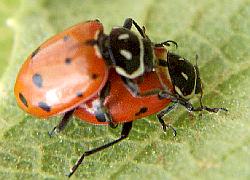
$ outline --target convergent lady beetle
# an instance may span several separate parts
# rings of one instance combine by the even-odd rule
[[[103,34],[103,26],[98,20],[90,21],[78,24],[56,35],[45,42],[30,55],[21,68],[17,77],[15,85],[14,92],[18,105],[25,111],[35,116],[45,118],[58,114],[64,113],[63,119],[66,121],[70,118],[76,107],[97,95],[102,99],[101,103],[104,101],[107,87],[106,85],[109,69],[110,67],[114,67],[117,73],[122,76],[126,86],[137,96],[145,96],[160,93],[164,88],[156,89],[152,89],[142,95],[138,89],[137,84],[131,80],[153,70],[153,68],[158,66],[155,56],[153,52],[153,48],[159,45],[169,45],[168,42],[176,43],[172,41],[168,41],[158,44],[152,43],[145,33],[145,29],[140,28],[138,24],[129,17],[125,22],[123,27],[113,28],[109,35]],[[141,35],[141,38],[131,30],[133,23]],[[108,116],[108,109],[103,105],[101,109],[107,118]],[[105,119],[111,126],[115,126],[111,117]]]
[[[210,112],[217,113],[219,110],[228,111],[224,108],[210,108],[202,104],[202,85],[199,73],[199,70],[197,66],[192,64],[188,61],[180,56],[166,51],[166,49],[162,47],[158,47],[154,49],[156,54],[159,58],[162,68],[160,68],[161,82],[158,78],[157,72],[152,72],[144,74],[144,82],[139,84],[139,88],[143,92],[153,88],[159,88],[162,86],[162,82],[166,85],[168,92],[158,95],[154,95],[142,97],[133,96],[125,86],[123,80],[113,71],[111,71],[108,80],[110,83],[110,88],[104,104],[109,110],[110,116],[112,116],[114,122],[123,124],[120,138],[102,146],[84,152],[83,154],[72,168],[69,176],[71,176],[82,162],[85,157],[95,153],[113,145],[128,137],[129,133],[132,128],[132,121],[157,113],[156,116],[158,120],[161,124],[164,131],[168,128],[172,129],[175,137],[177,131],[170,125],[165,123],[163,119],[164,116],[180,104],[185,107],[189,111],[201,111],[205,110]],[[100,109],[101,107],[98,98],[94,98],[79,106],[74,113],[75,116],[86,122],[93,124],[99,124],[105,125],[109,124],[104,120],[100,122],[101,117],[105,118],[105,116]],[[194,107],[188,100],[196,95],[200,95],[200,107]],[[61,126],[65,125],[64,124],[63,120],[60,125]]]

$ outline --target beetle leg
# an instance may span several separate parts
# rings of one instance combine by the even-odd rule
[[[140,92],[139,88],[137,84],[138,83],[133,82],[133,80],[127,78],[122,76],[123,77],[121,77],[126,86],[133,95],[133,96],[138,97],[144,97],[154,95],[158,95],[160,94],[162,90],[155,88],[157,89],[153,89],[145,92]]]
[[[142,28],[131,18],[127,18],[124,23],[123,27],[126,28],[130,30],[132,27],[133,24],[137,30],[143,38],[148,38],[146,34],[146,30],[145,26],[142,26]],[[162,47],[163,45],[168,46],[170,46],[170,43],[174,44],[177,50],[178,46],[178,45],[175,41],[171,40],[168,40],[160,43],[155,44],[156,47]]]
[[[169,128],[173,131],[173,135],[176,136],[177,134],[177,133],[174,127],[173,127],[169,124],[165,124],[164,119],[163,121],[163,117],[177,107],[178,103],[174,103],[172,104],[166,108],[162,110],[158,113],[157,114],[157,118],[161,124],[164,132],[166,132],[167,128]]]
[[[155,95],[158,95],[159,98],[168,98],[172,100],[173,102],[177,101],[177,97],[175,97],[172,93],[167,90],[165,90],[166,88],[165,86],[163,87],[164,89],[157,89],[157,88],[149,90],[144,92],[140,92],[139,88],[137,84],[138,83],[133,82],[133,80],[127,78],[122,76],[121,78],[128,89],[133,95],[133,96],[138,97],[143,97]]]
[[[221,110],[224,111],[226,111],[227,113],[228,109],[222,107],[218,108],[211,108],[206,106],[202,106],[201,109],[203,110],[207,110],[205,111],[216,113]],[[195,109],[192,111],[197,111]]]
[[[72,176],[72,175],[77,169],[84,159],[86,157],[100,151],[105,149],[119,142],[128,137],[129,134],[131,129],[132,129],[132,122],[126,122],[128,123],[124,123],[122,129],[120,138],[117,139],[113,141],[101,146],[84,152],[82,155],[71,169],[69,174],[67,175],[68,177]]]
[[[160,99],[167,98],[171,99],[174,102],[178,101],[178,98],[173,95],[172,93],[167,90],[164,89],[167,87],[163,86],[164,90],[162,89],[157,89],[157,88],[143,92],[140,92],[139,88],[137,84],[138,83],[133,82],[133,80],[127,78],[122,76],[121,78],[128,89],[132,94],[133,96],[138,97],[143,97],[155,95],[159,95],[158,96]]]
[[[229,111],[225,108],[221,107],[217,108],[218,107],[212,108],[205,106],[203,106],[203,105],[199,107],[193,107],[192,105],[190,106],[189,106],[188,110],[193,111],[206,111],[216,113],[219,111],[227,111],[225,112]]]
[[[74,108],[73,110],[71,110],[65,113],[59,124],[56,126],[50,131],[49,132],[49,136],[52,137],[55,133],[59,133],[60,132],[66,127],[72,116],[75,110]]]
[[[132,28],[133,20],[132,18],[128,18],[126,19],[125,20],[123,26],[125,28],[129,29],[130,30]]]
[[[173,97],[172,101],[180,104],[185,107],[188,111],[192,112],[199,111],[206,111],[216,113],[219,111],[227,111],[225,112],[229,111],[225,108],[221,107],[217,108],[216,106],[216,108],[212,108],[202,105],[201,100],[200,101],[200,105],[199,107],[195,107],[188,101],[184,99],[176,97],[175,100]]]
[[[100,100],[97,106],[95,107],[96,111],[95,115],[97,119],[98,120],[102,122],[108,122],[110,127],[114,128],[117,127],[117,124],[114,123],[112,119],[112,117],[109,112],[107,107],[104,106],[104,102],[106,97],[109,95],[110,91],[110,83],[109,80],[101,91],[99,96],[100,98]]]
[[[137,30],[143,38],[146,38],[147,37],[145,33],[145,29],[144,25],[142,29],[132,18],[127,18],[124,23],[123,27],[126,28],[130,30],[132,27],[133,24]]]

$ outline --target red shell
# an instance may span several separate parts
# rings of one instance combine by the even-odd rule
[[[108,73],[108,68],[104,60],[99,56],[94,47],[87,44],[86,41],[97,38],[99,32],[103,31],[103,27],[101,23],[97,21],[88,21],[76,25],[56,35],[45,42],[35,51],[27,59],[20,70],[16,80],[14,91],[17,102],[20,107],[27,112],[35,116],[42,117],[47,117],[67,111],[88,100],[97,94],[103,87],[107,81]]]
[[[150,96],[146,97],[134,97],[126,87],[120,77],[114,70],[110,71],[108,82],[109,81],[111,82],[111,86],[110,93],[108,97],[106,97],[104,105],[107,107],[115,123],[122,123],[132,121],[144,117],[154,114],[158,112],[168,105],[172,101],[169,99],[159,99],[157,95]],[[92,105],[98,99],[94,98],[84,104],[82,104],[75,111],[74,115],[84,121],[94,124],[108,124],[105,122],[99,122],[96,118],[94,114]],[[144,78],[143,82],[139,84],[140,90],[143,92],[156,88],[162,88],[162,87],[155,72],[147,73],[142,77]],[[173,88],[167,77],[162,72],[164,83],[170,88],[168,89],[173,90]]]

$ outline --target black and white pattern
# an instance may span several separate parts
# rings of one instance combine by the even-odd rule
[[[115,64],[116,71],[121,75],[131,79],[135,78],[143,74],[144,72],[144,52],[143,41],[136,34],[129,30],[125,28],[115,28],[111,30],[110,39],[110,50],[109,48],[110,57]]]
[[[182,97],[186,99],[190,99],[196,92],[197,74],[195,66],[194,67],[191,63],[184,59],[179,56],[172,53],[168,53],[167,61],[168,65],[168,70],[173,84],[176,92]]]

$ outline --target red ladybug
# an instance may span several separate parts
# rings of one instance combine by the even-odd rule
[[[166,132],[166,128],[170,128],[174,131],[174,135],[176,135],[175,129],[164,123],[163,116],[165,115],[179,104],[183,105],[190,111],[200,111],[205,110],[211,112],[217,112],[220,110],[228,111],[224,108],[211,108],[202,105],[201,99],[202,97],[202,86],[198,68],[183,58],[172,53],[168,53],[164,48],[156,47],[154,53],[158,56],[160,64],[166,68],[160,68],[160,73],[162,82],[158,80],[158,75],[154,72],[147,73],[143,76],[144,80],[142,83],[138,84],[141,91],[143,92],[152,89],[156,89],[161,87],[163,82],[169,91],[161,97],[157,95],[142,97],[133,96],[126,87],[122,78],[113,71],[110,72],[109,79],[110,85],[109,92],[105,100],[104,104],[109,110],[109,112],[112,117],[114,122],[123,124],[120,138],[102,146],[90,150],[83,153],[83,154],[70,171],[69,176],[73,174],[86,156],[88,156],[113,145],[128,137],[130,131],[132,127],[132,121],[150,115],[157,113],[157,118]],[[87,123],[107,125],[108,124],[105,120],[105,115],[101,109],[100,101],[98,98],[94,98],[83,104],[81,104],[73,114]],[[200,107],[196,108],[188,101],[195,95],[200,95]],[[61,126],[65,123],[61,122]],[[99,120],[103,118],[103,121]]]
[[[131,19],[127,19],[122,28],[113,28],[109,36],[103,33],[103,25],[98,21],[90,21],[76,25],[53,37],[45,42],[36,50],[31,54],[23,65],[16,80],[15,89],[15,95],[19,106],[27,112],[35,116],[42,117],[49,117],[61,113],[65,113],[59,125],[55,127],[52,133],[56,130],[60,131],[64,128],[77,107],[81,104],[81,106],[76,110],[75,115],[91,123],[100,124],[109,124],[122,123],[123,127],[120,138],[103,146],[85,152],[81,157],[73,168],[69,175],[70,177],[81,163],[84,157],[106,148],[118,142],[127,137],[132,127],[132,121],[160,111],[157,116],[165,131],[167,126],[162,119],[163,115],[175,107],[176,104],[180,104],[186,107],[190,111],[200,111],[204,110],[215,112],[224,108],[209,108],[202,105],[196,109],[188,101],[195,94],[202,94],[202,88],[198,68],[179,56],[167,52],[163,46],[173,41],[167,41],[157,44],[152,43],[149,38],[145,35],[145,29],[140,27]],[[142,37],[137,36],[131,29],[133,23]],[[143,75],[144,81],[140,84],[138,78]],[[172,101],[174,103],[166,109],[163,108]],[[113,70],[108,70],[112,66],[120,76],[117,75]],[[108,80],[108,72],[111,72]]]
[[[51,38],[45,42],[36,50],[31,54],[25,62],[20,70],[16,80],[14,91],[17,102],[20,107],[27,112],[35,116],[46,118],[56,114],[66,112],[96,95],[104,86],[106,83],[108,75],[108,68],[103,58],[98,56],[95,47],[90,46],[84,42],[93,39],[97,39],[99,33],[103,31],[103,25],[97,20],[78,24]]]
[[[106,83],[110,66],[114,67],[117,73],[121,75],[125,84],[135,96],[141,96],[160,93],[165,88],[151,89],[147,93],[141,94],[136,84],[132,79],[136,78],[147,72],[152,71],[154,67],[158,67],[156,56],[154,54],[153,48],[160,45],[169,45],[168,42],[176,43],[172,41],[168,41],[158,44],[152,43],[145,33],[145,29],[142,29],[133,19],[127,18],[123,27],[113,28],[109,35],[104,34],[102,25],[98,20],[90,21],[78,24],[56,35],[45,42],[30,55],[21,68],[17,77],[14,91],[17,102],[20,107],[27,112],[35,116],[46,118],[61,113],[65,113],[62,120],[68,121],[72,114],[75,107],[93,97],[99,94],[101,101],[101,105],[104,101],[106,93],[108,87]],[[131,31],[132,23],[136,27],[140,34],[140,36]],[[108,110],[103,104],[101,109],[106,117],[108,117]],[[112,117],[104,118],[110,125],[114,125]]]

